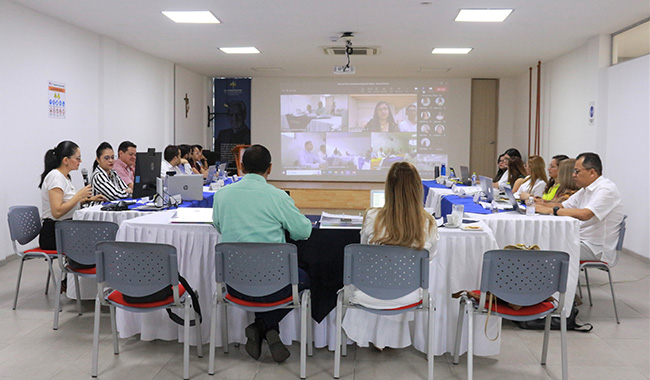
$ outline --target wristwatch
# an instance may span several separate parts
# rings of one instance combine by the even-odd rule
[[[558,215],[557,213],[560,208],[559,206],[555,206],[554,208],[553,206],[553,215],[557,216]]]

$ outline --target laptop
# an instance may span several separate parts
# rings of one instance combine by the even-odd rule
[[[515,211],[521,214],[525,214],[526,213],[526,209],[519,204],[514,196],[514,195],[510,186],[506,185],[504,188],[505,193],[508,198],[510,204],[514,210]]]
[[[494,189],[492,183],[492,178],[483,176],[479,176],[480,183],[482,191],[485,194],[487,203],[488,202],[492,202],[494,199],[494,192],[493,194]]]
[[[167,177],[167,192],[170,196],[181,195],[182,201],[197,200],[203,200],[203,175],[176,175]]]
[[[460,180],[464,183],[469,181],[471,182],[470,178],[469,169],[467,166],[460,166],[460,174],[461,172]]]
[[[208,173],[206,179],[206,184],[209,184],[215,181],[217,169],[215,165],[210,165],[208,168]]]
[[[385,203],[385,191],[383,190],[371,190],[370,195],[371,193],[370,202],[370,207],[383,207]]]

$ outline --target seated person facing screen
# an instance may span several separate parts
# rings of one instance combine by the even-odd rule
[[[397,162],[392,165],[388,173],[385,186],[385,205],[381,208],[371,208],[366,212],[361,233],[361,244],[395,245],[428,250],[430,260],[435,256],[437,244],[439,238],[435,221],[431,215],[423,209],[423,191],[421,179],[415,167],[408,162]],[[381,332],[385,331],[401,331],[400,343],[394,348],[401,348],[410,345],[407,314],[392,316],[381,316],[359,310],[349,309],[345,316],[343,326],[349,338],[362,345],[368,340],[380,349],[387,346],[389,337]],[[421,298],[421,289],[395,300],[381,300],[367,295],[359,290],[353,290],[351,301],[369,308],[383,309],[400,307],[418,302]]]
[[[192,145],[190,151],[190,155],[188,160],[194,174],[200,174],[207,178],[208,172],[208,166],[207,161],[203,153],[203,149],[201,145]]]
[[[194,174],[191,164],[189,162],[191,150],[191,146],[187,144],[182,144],[178,146],[181,153],[180,152],[181,157],[181,161],[178,167],[182,173],[187,175]]]
[[[509,181],[513,178],[515,179],[519,178],[519,174],[525,173],[523,163],[520,152],[514,148],[510,148],[504,152],[503,157],[506,161],[506,167],[504,172],[499,180],[493,183],[493,187],[500,189],[503,189],[506,184],[510,184],[512,188],[515,181]],[[510,175],[510,163],[514,158],[518,158],[521,162],[521,167],[518,166],[518,162],[515,161],[517,168],[520,172],[513,176]]]
[[[96,159],[93,165],[93,172],[91,178],[92,192],[94,196],[99,194],[103,195],[104,199],[111,201],[126,198],[133,192],[124,182],[114,170],[114,152],[111,145],[106,142],[102,142],[96,150]]]
[[[129,141],[123,141],[118,148],[118,158],[114,164],[114,170],[128,187],[133,190],[136,157],[137,157],[136,145]]]
[[[242,160],[244,175],[241,180],[222,189],[214,194],[213,217],[214,226],[221,235],[221,242],[258,242],[285,243],[285,230],[289,232],[292,239],[299,240],[307,239],[311,234],[312,227],[310,220],[303,216],[287,193],[265,182],[272,168],[270,152],[263,145],[253,145],[245,150]],[[282,362],[289,357],[290,353],[279,338],[279,323],[291,309],[281,309],[267,312],[255,313],[255,322],[244,329],[247,339],[245,348],[248,354],[255,359],[260,359],[262,339],[267,339],[274,362]],[[233,296],[244,300],[262,302],[271,302],[283,299],[291,295],[291,287],[289,286],[273,294],[263,297],[250,297],[229,287],[228,292]],[[299,268],[299,291],[309,287],[309,276]]]
[[[174,145],[168,145],[165,149],[163,153],[163,159],[161,165],[161,177],[166,177],[168,172],[175,172],[176,175],[180,174],[184,174],[179,167],[181,163],[181,153],[179,147]]]
[[[554,155],[549,165],[547,170],[548,174],[548,179],[547,184],[544,190],[544,193],[541,198],[545,201],[550,201],[554,199],[558,189],[559,189],[560,183],[558,179],[559,169],[560,163],[570,157],[563,155]]]
[[[508,159],[506,158],[505,157],[505,153],[499,156],[497,161],[498,167],[498,168],[497,172],[493,178],[493,184],[498,184],[504,174],[507,170],[507,163]],[[506,181],[507,179],[507,173],[506,175]]]
[[[553,164],[554,158],[548,168],[549,176],[552,176],[554,184],[549,188],[548,183],[546,188],[550,189],[541,197],[535,197],[535,203],[561,202],[565,201],[578,190],[578,189],[573,178],[573,173],[574,165],[576,160],[567,158],[565,159],[561,159],[560,163],[555,168]],[[521,199],[527,199],[529,195],[528,193],[521,193]]]
[[[522,192],[536,197],[540,197],[544,194],[544,190],[546,186],[547,179],[546,174],[544,169],[545,163],[542,157],[538,156],[530,156],[527,164],[525,168],[527,176],[523,179],[518,179],[513,187],[515,197],[521,197],[521,199],[526,199],[521,196]]]
[[[39,247],[46,250],[56,250],[55,225],[56,221],[71,219],[75,211],[79,209],[82,203],[105,200],[102,195],[91,196],[91,186],[89,185],[77,191],[72,183],[70,172],[78,169],[81,162],[81,153],[78,145],[71,141],[62,141],[53,149],[47,151],[44,158],[44,168],[39,185],[41,190],[43,222],[39,237]],[[78,269],[77,263],[70,262],[71,267]]]
[[[510,185],[514,194],[518,189],[517,185],[521,185],[526,176],[526,169],[524,164],[520,157],[515,157],[508,160],[508,169],[504,176],[507,172],[508,178],[506,184]],[[501,186],[501,180],[498,185]],[[519,183],[516,182],[520,179]],[[500,186],[499,189],[503,189]]]
[[[602,260],[609,263],[613,263],[616,256],[615,250],[620,224],[623,219],[623,206],[619,192],[615,184],[610,180],[602,176],[602,164],[599,156],[594,153],[582,153],[578,156],[574,168],[573,175],[576,185],[581,188],[567,200],[561,203],[553,203],[538,205],[535,210],[539,213],[573,217],[580,220],[580,260]]]

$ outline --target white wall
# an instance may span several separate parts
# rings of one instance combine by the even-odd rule
[[[143,149],[150,147],[160,149],[173,142],[174,64],[138,51],[101,36],[86,31],[46,16],[5,0],[0,0],[0,107],[0,131],[7,163],[0,166],[0,177],[5,180],[0,189],[0,215],[5,215],[9,206],[23,204],[41,205],[38,183],[43,167],[43,156],[46,150],[52,148],[62,140],[69,139],[80,145],[83,159],[82,166],[91,169],[95,149],[100,142],[106,140],[116,148],[122,140],[129,139]],[[48,118],[48,81],[57,81],[66,84],[66,119]],[[6,223],[0,230],[0,260],[12,252]],[[205,138],[204,123],[187,125],[183,130],[191,136]],[[199,112],[207,106],[205,90],[192,106]],[[79,188],[82,184],[80,172],[72,172],[73,183]],[[210,82],[207,78],[186,72],[184,77],[192,77],[194,81]]]
[[[650,234],[648,234],[650,223],[650,119],[650,55],[613,66],[607,69],[608,89],[607,100],[608,106],[605,160],[604,161],[605,175],[617,184],[625,204],[625,212],[628,216],[627,232],[625,240],[625,248],[650,258]]]
[[[207,110],[206,105],[211,103],[212,95],[211,79],[194,73],[176,65],[175,68],[175,92],[174,105],[175,113],[174,118],[175,122],[174,139],[174,144],[188,144],[190,145],[199,144],[206,148],[210,148],[212,144],[212,127],[207,128]],[[185,102],[184,100],[186,93],[189,100],[189,111],[186,118],[185,109]]]

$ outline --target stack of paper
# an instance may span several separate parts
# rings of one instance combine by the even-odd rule
[[[361,229],[363,224],[363,216],[357,216],[341,214],[332,214],[323,212],[321,216],[320,223],[320,228],[325,229]]]
[[[213,224],[213,208],[178,208],[174,216],[170,220],[171,223],[190,223]]]

